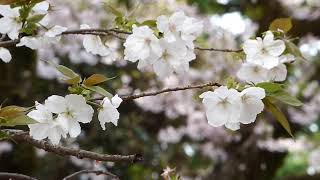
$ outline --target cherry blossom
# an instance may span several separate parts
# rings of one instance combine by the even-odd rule
[[[248,40],[244,42],[243,49],[247,57],[246,56],[246,61],[252,63],[260,65],[268,69],[270,69],[276,66],[280,63],[279,57],[284,51],[286,47],[284,41],[280,40],[274,40],[274,36],[272,32],[271,31],[267,31],[263,39],[262,40],[259,36],[256,40]]]
[[[10,53],[8,49],[1,47],[0,48],[0,58],[2,61],[7,63],[11,61],[12,58]]]
[[[268,70],[265,68],[259,65],[251,63],[243,63],[239,71],[237,73],[237,77],[241,80],[248,82],[257,83],[264,82],[268,81]]]
[[[59,144],[61,137],[67,138],[66,137],[67,132],[65,131],[61,125],[57,120],[53,118],[53,114],[47,108],[47,107],[37,102],[36,103],[36,109],[31,111],[27,115],[39,123],[31,124],[28,125],[28,126],[30,130],[30,136],[37,140],[41,140],[47,138],[54,144]]]
[[[93,35],[84,35],[83,44],[84,47],[86,51],[93,54],[102,56],[106,56],[110,55],[111,52],[108,47],[107,47],[103,44],[101,39],[99,36]],[[80,29],[90,29],[90,26],[86,24],[82,24],[80,27]]]
[[[159,40],[153,33],[153,32],[148,26],[144,26],[138,27],[134,25],[133,24],[132,34],[128,36],[125,43],[124,44],[125,48],[124,52],[125,56],[124,58],[129,61],[135,62],[138,60],[143,61],[147,61],[146,64],[150,61],[154,60],[154,58],[149,58],[155,56],[155,57],[159,57],[161,56],[163,51],[160,45]]]
[[[43,15],[42,19],[38,22],[39,24],[43,26],[47,26],[49,22],[49,17],[48,12],[50,5],[47,1],[42,1],[42,2],[35,4],[36,5],[32,8],[29,16]]]
[[[176,12],[168,18],[167,16],[163,15],[159,16],[157,19],[157,28],[158,28],[160,32],[164,33],[164,37],[167,42],[172,42],[176,41],[177,37],[179,37],[185,20],[187,18],[183,12]]]
[[[122,99],[117,95],[115,95],[115,96],[111,98],[111,102],[110,99],[107,97],[105,97],[102,102],[102,109],[99,110],[98,119],[103,130],[105,130],[105,123],[110,122],[117,126],[119,117],[120,115],[117,109],[120,105],[122,101]]]
[[[218,87],[214,92],[210,91],[205,92],[199,96],[201,97],[199,98],[203,98],[203,103],[205,107],[207,119],[209,124],[215,127],[221,126],[224,125],[228,128],[233,129],[238,129],[237,127],[237,123],[239,123],[240,111],[240,94],[237,90],[233,89],[229,89],[225,86]]]
[[[80,134],[81,130],[81,128],[79,122],[84,123],[89,123],[92,119],[93,113],[94,111],[92,107],[87,104],[85,99],[82,95],[71,94],[64,97],[55,95],[48,97],[46,101],[45,99],[45,104],[46,108],[53,113],[58,114],[57,120],[61,125],[65,131],[69,133],[71,137],[76,137]]]
[[[264,108],[264,103],[263,105],[262,99],[266,96],[265,91],[264,89],[257,87],[250,87],[246,89],[245,89],[240,93],[241,97],[241,110],[239,120],[240,123],[247,124],[254,122],[256,118],[257,114],[261,113],[262,112]]]
[[[19,31],[22,27],[22,23],[20,20],[20,15],[19,13],[20,7],[11,8],[10,5],[0,5],[0,14],[4,17],[0,18],[0,33],[2,34],[6,34],[10,37],[9,38],[13,40],[18,38],[19,32]]]

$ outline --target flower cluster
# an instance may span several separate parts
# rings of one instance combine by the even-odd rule
[[[72,137],[77,137],[81,132],[81,128],[79,122],[83,123],[87,123],[91,122],[93,115],[94,111],[92,107],[87,104],[86,100],[82,95],[71,94],[64,97],[55,95],[50,96],[46,99],[44,104],[36,103],[36,109],[28,113],[28,116],[39,122],[34,124],[29,124],[30,134],[34,139],[41,140],[47,138],[54,144],[59,144],[61,137],[65,138],[68,134]],[[102,129],[105,130],[105,122],[112,122],[115,126],[119,118],[119,113],[116,108],[118,107],[123,100],[117,95],[112,98],[111,102],[106,96],[103,101],[101,105],[102,107],[99,111],[98,118],[100,122]]]
[[[132,34],[128,36],[124,44],[125,48],[124,52],[126,60],[133,62],[139,61],[138,64],[138,70],[151,65],[156,74],[161,78],[166,77],[173,73],[183,74],[185,72],[189,70],[189,62],[195,59],[194,48],[193,41],[201,34],[203,27],[203,23],[194,18],[188,17],[182,12],[177,12],[169,17],[163,15],[158,17],[156,22],[158,31],[162,33],[163,37],[158,38],[153,30],[147,26],[139,26],[133,25]]]
[[[23,22],[21,18],[20,13],[21,7],[17,7],[11,8],[10,5],[0,5],[0,15],[4,16],[0,19],[0,33],[6,35],[11,39],[14,40],[19,38],[19,34],[21,30],[23,27]],[[46,26],[48,21],[48,15],[47,15],[49,7],[49,3],[45,1],[42,1],[42,2],[35,4],[30,11],[28,15],[27,20],[32,18],[36,16],[41,16],[41,20],[36,24],[43,26]],[[7,63],[12,59],[10,52],[6,49],[2,47],[0,47],[0,59]]]
[[[265,96],[265,90],[261,88],[257,87],[251,87],[247,88],[240,92],[234,89],[229,89],[225,86],[221,86],[214,91],[210,91],[202,93],[199,98],[203,98],[203,103],[205,107],[207,119],[209,124],[215,127],[224,125],[228,128],[232,130],[238,130],[240,127],[240,123],[244,124],[248,124],[254,122],[257,115],[263,111],[264,107],[262,100]]]
[[[246,62],[242,64],[242,66],[238,72],[237,77],[241,80],[254,83],[273,81],[285,81],[287,74],[287,69],[284,63],[292,62],[296,58],[291,54],[284,54],[286,47],[284,41],[279,39],[275,40],[272,31],[267,31],[263,39],[259,37],[255,40],[248,40],[244,42],[243,49],[246,55]]]

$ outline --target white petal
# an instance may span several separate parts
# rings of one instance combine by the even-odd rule
[[[157,23],[157,27],[160,32],[164,32],[168,31],[169,23],[168,18],[169,17],[162,15],[158,17],[156,23]]]
[[[58,128],[53,128],[49,131],[48,135],[48,139],[52,142],[51,143],[55,145],[59,144],[61,137],[62,133],[61,133],[62,131]]]
[[[66,27],[62,27],[62,26],[57,25],[53,27],[45,33],[45,36],[50,37],[55,37],[66,31],[67,29]]]
[[[61,96],[53,95],[49,97],[48,97],[46,101],[45,99],[45,105],[48,110],[53,113],[60,113],[67,112],[67,106],[65,98]]]
[[[274,36],[272,32],[271,31],[267,31],[264,37],[263,41],[264,45],[268,46],[269,45],[274,41]]]
[[[38,123],[36,124],[32,124],[28,125],[29,129],[30,137],[31,135],[34,139],[39,140],[46,139],[44,138],[48,137],[49,131],[50,126],[47,124]]]
[[[172,69],[169,64],[170,63],[168,63],[164,60],[162,59],[160,59],[153,64],[153,68],[155,72],[160,78],[164,78],[170,76],[172,73]]]
[[[249,63],[245,63],[244,65],[243,63],[240,69],[237,73],[237,77],[241,80],[243,81],[257,83],[264,82],[268,80],[268,70],[259,65]]]
[[[280,63],[287,63],[291,62],[295,60],[295,57],[291,54],[284,54],[286,55],[281,55],[279,58]]]
[[[19,35],[19,32],[22,27],[22,23],[14,22],[11,27],[11,29],[9,33],[8,34],[9,38],[13,40],[16,39],[18,39]]]
[[[256,118],[257,114],[261,113],[263,111],[264,107],[264,105],[262,101],[258,99],[248,99],[248,100],[244,102],[241,106],[241,112],[240,116],[239,121],[244,124],[248,124],[254,122]]]
[[[86,101],[84,97],[80,95],[72,94],[65,96],[65,99],[67,103],[68,109],[71,110],[72,115],[75,119],[76,121],[84,123],[89,123],[92,119],[92,118],[94,111],[92,107],[90,105],[86,104]]]
[[[215,93],[211,91],[208,91],[203,93],[198,97],[203,98],[214,98],[215,97]]]
[[[231,123],[229,122],[225,124],[225,127],[231,130],[235,131],[240,129],[240,123]]]
[[[279,57],[275,57],[270,55],[263,55],[265,56],[260,56],[260,61],[262,62],[262,66],[265,68],[270,69],[278,65],[279,63]]]
[[[116,94],[111,100],[112,103],[115,108],[118,108],[123,100],[117,95],[119,94]]]
[[[260,50],[259,47],[260,46],[258,41],[256,40],[246,40],[243,45],[243,49],[246,55],[250,57],[254,56],[259,53]]]
[[[68,121],[69,127],[68,131],[71,137],[76,137],[81,133],[81,129],[80,125],[77,121],[73,120],[70,120]]]
[[[12,29],[12,25],[14,22],[11,18],[3,17],[4,18],[0,18],[0,33],[3,34],[7,34]]]
[[[33,10],[35,14],[46,14],[49,8],[49,3],[47,1],[43,1],[43,2],[38,3],[31,9]]]
[[[241,93],[240,92],[241,96],[246,95],[252,97],[254,97],[258,99],[262,99],[265,98],[266,94],[264,89],[259,87],[251,87],[244,89]]]
[[[98,118],[98,119],[103,130],[105,130],[105,123],[107,122],[111,122],[116,126],[117,126],[118,120],[120,115],[116,108],[111,105],[111,103],[108,105],[104,104],[104,108],[103,109],[99,111]]]
[[[279,65],[271,69],[268,74],[268,78],[272,81],[284,81],[286,79],[287,73],[287,69],[285,65],[283,64],[279,64]]]
[[[44,16],[38,23],[43,26],[45,27],[48,26],[48,25],[50,21],[50,15],[48,14]]]
[[[270,55],[275,56],[280,56],[284,51],[286,47],[285,48],[285,44],[284,41],[280,40],[276,40],[274,41],[267,46],[266,49]]]
[[[38,49],[44,46],[45,43],[41,41],[44,39],[40,38],[34,37],[29,37],[25,36],[27,37],[23,37],[19,40],[21,41],[16,45],[17,47],[24,46],[28,47],[33,50]]]
[[[10,53],[9,50],[8,50],[5,48],[0,47],[0,59],[5,62],[7,63],[11,61],[12,58]]]

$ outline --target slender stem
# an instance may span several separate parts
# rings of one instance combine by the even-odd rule
[[[16,173],[0,172],[0,179],[5,179],[20,180],[36,180],[38,179],[25,175]]]
[[[54,153],[58,155],[65,156],[74,156],[80,158],[78,159],[86,158],[99,161],[121,162],[127,162],[132,163],[139,162],[143,160],[142,156],[138,154],[132,155],[115,155],[101,154],[89,151],[78,149],[69,148],[57,145],[54,145],[46,141],[42,140],[36,140],[29,136],[27,131],[8,129],[3,130],[3,131],[9,134],[12,139],[18,142],[25,143],[27,143],[38,148],[45,150],[45,151]]]
[[[89,100],[87,100],[87,103],[97,107],[99,108],[103,108],[103,106],[97,103],[93,102]]]
[[[232,49],[221,49],[211,48],[207,48],[195,47],[195,49],[205,51],[209,51],[224,52],[241,52],[244,50],[240,49],[234,49],[236,50]]]
[[[119,97],[121,97],[123,101],[131,100],[143,97],[150,96],[155,96],[164,93],[178,91],[186,90],[191,89],[199,89],[207,87],[219,86],[218,87],[222,84],[211,82],[208,83],[196,85],[190,85],[182,87],[168,88],[157,91],[151,92],[146,92],[138,94],[132,95],[123,95]],[[92,101],[101,100],[104,98],[102,97],[98,97],[100,98],[96,98],[90,99]]]
[[[118,176],[106,171],[98,170],[83,170],[76,172],[67,176],[64,178],[62,179],[64,180],[68,180],[73,178],[81,174],[86,174],[93,173],[97,175],[104,175],[109,176],[115,179],[119,179],[119,177]]]

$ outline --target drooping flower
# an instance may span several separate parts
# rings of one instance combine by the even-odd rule
[[[238,129],[237,127],[237,123],[239,123],[240,111],[240,94],[237,90],[233,89],[229,89],[225,86],[222,86],[213,91],[204,92],[204,93],[200,95],[200,98],[203,98],[203,103],[205,107],[207,119],[209,124],[215,127],[221,126],[224,125],[228,128],[233,129]]]
[[[173,42],[177,40],[177,38],[179,38],[181,30],[182,30],[183,24],[186,18],[187,18],[183,12],[176,12],[169,17],[162,15],[157,18],[157,27],[160,32],[164,33],[164,38],[168,43]]]
[[[20,16],[19,11],[20,7],[11,8],[10,5],[0,5],[0,14],[4,17],[0,18],[0,33],[2,34],[6,34],[10,37],[9,38],[13,40],[18,38],[20,29],[22,28],[22,23],[20,20]]]
[[[274,40],[274,36],[272,32],[271,31],[267,31],[263,39],[262,40],[259,36],[256,40],[248,40],[244,42],[243,49],[246,55],[246,61],[251,63],[260,65],[268,69],[270,69],[276,66],[280,63],[279,57],[284,51],[286,47],[284,41],[280,40]]]
[[[264,107],[262,100],[265,96],[265,90],[261,88],[257,87],[250,87],[245,89],[240,93],[241,97],[241,110],[239,120],[240,123],[247,124],[251,123],[255,121],[257,115],[263,111]]]
[[[107,47],[103,44],[101,39],[99,36],[95,35],[84,35],[83,44],[84,47],[87,52],[97,55],[104,56],[108,56],[111,52],[108,47]],[[86,24],[82,24],[80,27],[80,29],[90,29],[90,26]]]
[[[11,61],[12,57],[9,50],[5,48],[1,47],[0,48],[0,58],[3,62],[7,63]]]
[[[46,138],[47,138],[54,144],[59,144],[61,137],[65,138],[67,133],[63,128],[60,123],[53,118],[53,114],[43,105],[36,102],[36,109],[31,111],[27,115],[31,118],[32,118],[39,123],[31,124],[28,125],[28,126],[30,130],[29,132],[32,137],[37,140],[42,140]]]
[[[64,129],[66,131],[70,134],[71,137],[76,137],[80,134],[81,130],[81,128],[79,122],[84,123],[89,123],[92,119],[93,114],[94,110],[93,109],[90,105],[86,104],[86,100],[83,96],[74,94],[71,94],[64,97],[55,95],[48,97],[46,101],[45,99],[45,104],[46,108],[53,113],[58,114],[57,120],[61,125]]]
[[[105,130],[105,123],[110,122],[117,126],[119,117],[120,115],[117,109],[120,105],[122,101],[122,99],[117,95],[115,95],[111,100],[107,97],[104,98],[102,102],[102,110],[101,108],[98,115],[98,119],[103,130]]]
[[[125,48],[124,52],[125,56],[125,59],[132,62],[136,62],[138,60],[144,61],[148,59],[148,60],[152,60],[155,58],[149,58],[152,57],[160,57],[162,53],[162,49],[159,43],[159,39],[154,35],[152,30],[147,26],[142,26],[138,27],[134,25],[133,24],[132,34],[128,36],[125,43],[124,44]]]

